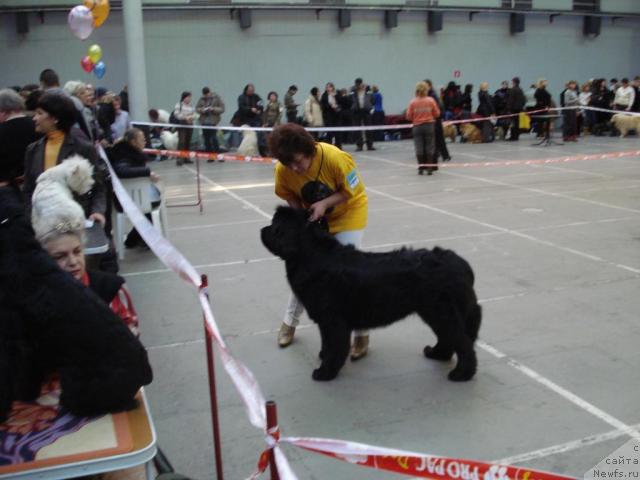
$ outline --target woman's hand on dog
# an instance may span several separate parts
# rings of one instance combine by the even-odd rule
[[[320,220],[325,214],[328,207],[326,204],[326,199],[315,203],[310,206],[309,211],[309,221],[314,222]]]
[[[327,212],[331,208],[347,201],[348,197],[339,190],[331,195],[319,201],[312,204],[309,209],[309,221],[313,222],[317,221],[323,217]]]

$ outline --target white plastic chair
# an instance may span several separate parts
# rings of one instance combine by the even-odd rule
[[[143,214],[151,214],[151,220],[154,227],[166,238],[168,238],[168,223],[164,195],[161,194],[160,205],[152,208],[151,185],[154,185],[148,177],[139,177],[137,178],[121,179],[121,183],[135,204]],[[119,260],[123,260],[125,255],[124,238],[127,232],[125,229],[125,220],[126,214],[123,212],[116,212],[115,231],[115,245]]]

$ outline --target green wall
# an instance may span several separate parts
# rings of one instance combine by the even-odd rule
[[[631,76],[640,74],[640,34],[637,20],[603,20],[601,36],[592,39],[582,36],[582,17],[559,16],[551,24],[546,16],[528,14],[525,34],[509,35],[507,14],[477,14],[471,23],[465,13],[445,13],[443,32],[427,34],[425,13],[402,12],[399,16],[399,26],[387,32],[383,25],[383,12],[352,11],[352,27],[342,31],[337,27],[336,11],[322,11],[317,19],[314,11],[253,11],[253,26],[241,31],[237,19],[230,19],[229,11],[145,11],[144,19],[147,72],[150,106],[170,109],[184,90],[192,90],[196,96],[203,85],[208,85],[221,94],[227,104],[226,123],[235,109],[235,102],[245,84],[251,81],[264,98],[270,89],[282,94],[292,82],[299,86],[298,100],[302,103],[312,85],[323,87],[327,80],[348,88],[357,76],[379,85],[384,96],[386,113],[399,113],[411,98],[415,82],[428,76],[439,86],[452,79],[454,70],[462,73],[457,83],[489,81],[492,90],[504,79],[519,75],[526,85],[540,77],[549,78],[551,92],[557,96],[564,82],[572,78],[582,81],[595,76]],[[121,12],[113,12],[105,24],[84,43],[73,37],[66,25],[66,14],[48,12],[42,25],[35,14],[30,14],[30,32],[20,39],[15,32],[15,15],[0,14],[0,56],[3,66],[0,72],[0,86],[35,82],[42,68],[53,67],[65,79],[96,80],[81,70],[79,63],[90,43],[99,43],[103,49],[108,74],[98,83],[118,92],[126,82],[126,64]]]

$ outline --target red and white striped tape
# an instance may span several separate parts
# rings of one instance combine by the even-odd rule
[[[574,480],[570,477],[526,468],[499,465],[490,463],[409,452],[342,440],[306,437],[280,437],[279,427],[266,431],[265,398],[258,383],[253,374],[245,365],[233,356],[223,339],[216,322],[205,290],[201,282],[201,278],[191,263],[166,239],[151,224],[135,205],[114,172],[102,147],[98,146],[99,153],[110,171],[114,192],[128,217],[150,248],[165,265],[188,283],[198,288],[199,301],[206,320],[207,330],[218,345],[223,365],[243,400],[250,422],[256,427],[266,432],[265,441],[268,447],[260,456],[257,469],[247,480],[256,479],[268,466],[268,452],[273,449],[279,475],[282,480],[298,480],[280,446],[284,443],[354,464],[416,477],[446,480]]]
[[[495,464],[473,460],[445,457],[374,446],[360,443],[322,438],[282,437],[279,443],[287,443],[311,451],[353,464],[392,472],[414,477],[441,480],[572,480],[576,478],[528,468]]]
[[[185,150],[169,150],[145,148],[144,151],[149,154],[184,158],[197,159],[211,161],[231,161],[260,163],[275,164],[278,160],[272,157],[252,156],[247,156],[223,153],[207,152],[200,152]]]

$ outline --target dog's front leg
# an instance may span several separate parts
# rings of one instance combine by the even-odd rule
[[[341,322],[337,322],[319,326],[321,335],[322,345],[320,354],[322,362],[319,368],[313,371],[312,378],[318,381],[326,381],[334,379],[346,361],[349,352],[351,331]]]

